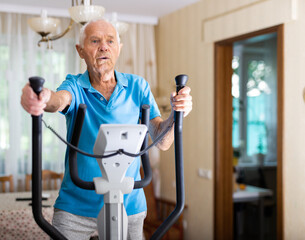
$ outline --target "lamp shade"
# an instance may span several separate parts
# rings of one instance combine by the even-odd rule
[[[99,19],[103,17],[105,10],[105,8],[101,6],[97,6],[89,5],[90,6],[78,5],[80,6],[75,6],[70,8],[69,11],[71,17],[75,22],[79,23],[84,24],[92,20]]]
[[[115,27],[119,34],[120,35],[121,35],[128,31],[129,25],[126,23],[118,21],[118,17],[116,12],[113,12],[112,14],[112,18],[110,22],[111,22],[114,27]]]
[[[115,22],[111,21],[112,25],[116,28],[120,36],[121,35],[128,31],[129,25],[127,23],[121,22]]]
[[[54,32],[59,25],[60,24],[60,20],[55,18],[48,18],[34,17],[36,18],[32,18],[28,19],[28,24],[32,30],[33,29],[36,32],[42,34],[47,35],[50,33]]]

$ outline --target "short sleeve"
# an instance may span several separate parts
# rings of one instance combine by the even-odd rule
[[[147,81],[144,80],[143,89],[142,101],[142,105],[146,104],[150,106],[150,120],[156,117],[161,116],[160,111],[154,97],[150,87]]]

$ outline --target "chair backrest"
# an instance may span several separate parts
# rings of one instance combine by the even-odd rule
[[[63,173],[57,173],[53,171],[49,170],[42,170],[42,179],[43,183],[42,187],[44,191],[45,190],[58,189],[58,181],[61,182],[63,178]],[[30,191],[31,187],[30,188],[30,183],[32,179],[32,175],[31,174],[27,174],[26,177],[26,191]]]
[[[10,175],[6,176],[2,176],[1,175],[0,180],[2,187],[2,192],[5,192],[6,190],[6,184],[8,181],[9,185],[9,191],[12,192],[14,191],[14,188],[13,175]]]

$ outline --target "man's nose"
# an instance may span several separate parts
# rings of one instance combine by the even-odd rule
[[[109,47],[106,43],[102,41],[99,46],[99,50],[102,51],[108,51]]]

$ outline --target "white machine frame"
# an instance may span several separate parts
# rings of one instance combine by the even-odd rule
[[[102,177],[97,177],[93,179],[96,193],[104,195],[104,205],[99,214],[97,220],[99,238],[102,240],[126,240],[127,236],[128,220],[125,208],[123,204],[124,194],[128,194],[132,192],[134,185],[134,179],[131,177],[124,177],[129,166],[131,166],[135,158],[120,154],[119,154],[112,157],[106,158],[97,158],[98,163],[102,173]],[[112,124],[102,124],[100,127],[93,150],[95,155],[103,155],[113,153],[120,149],[122,149],[127,152],[135,153],[139,152],[147,131],[146,125]]]

